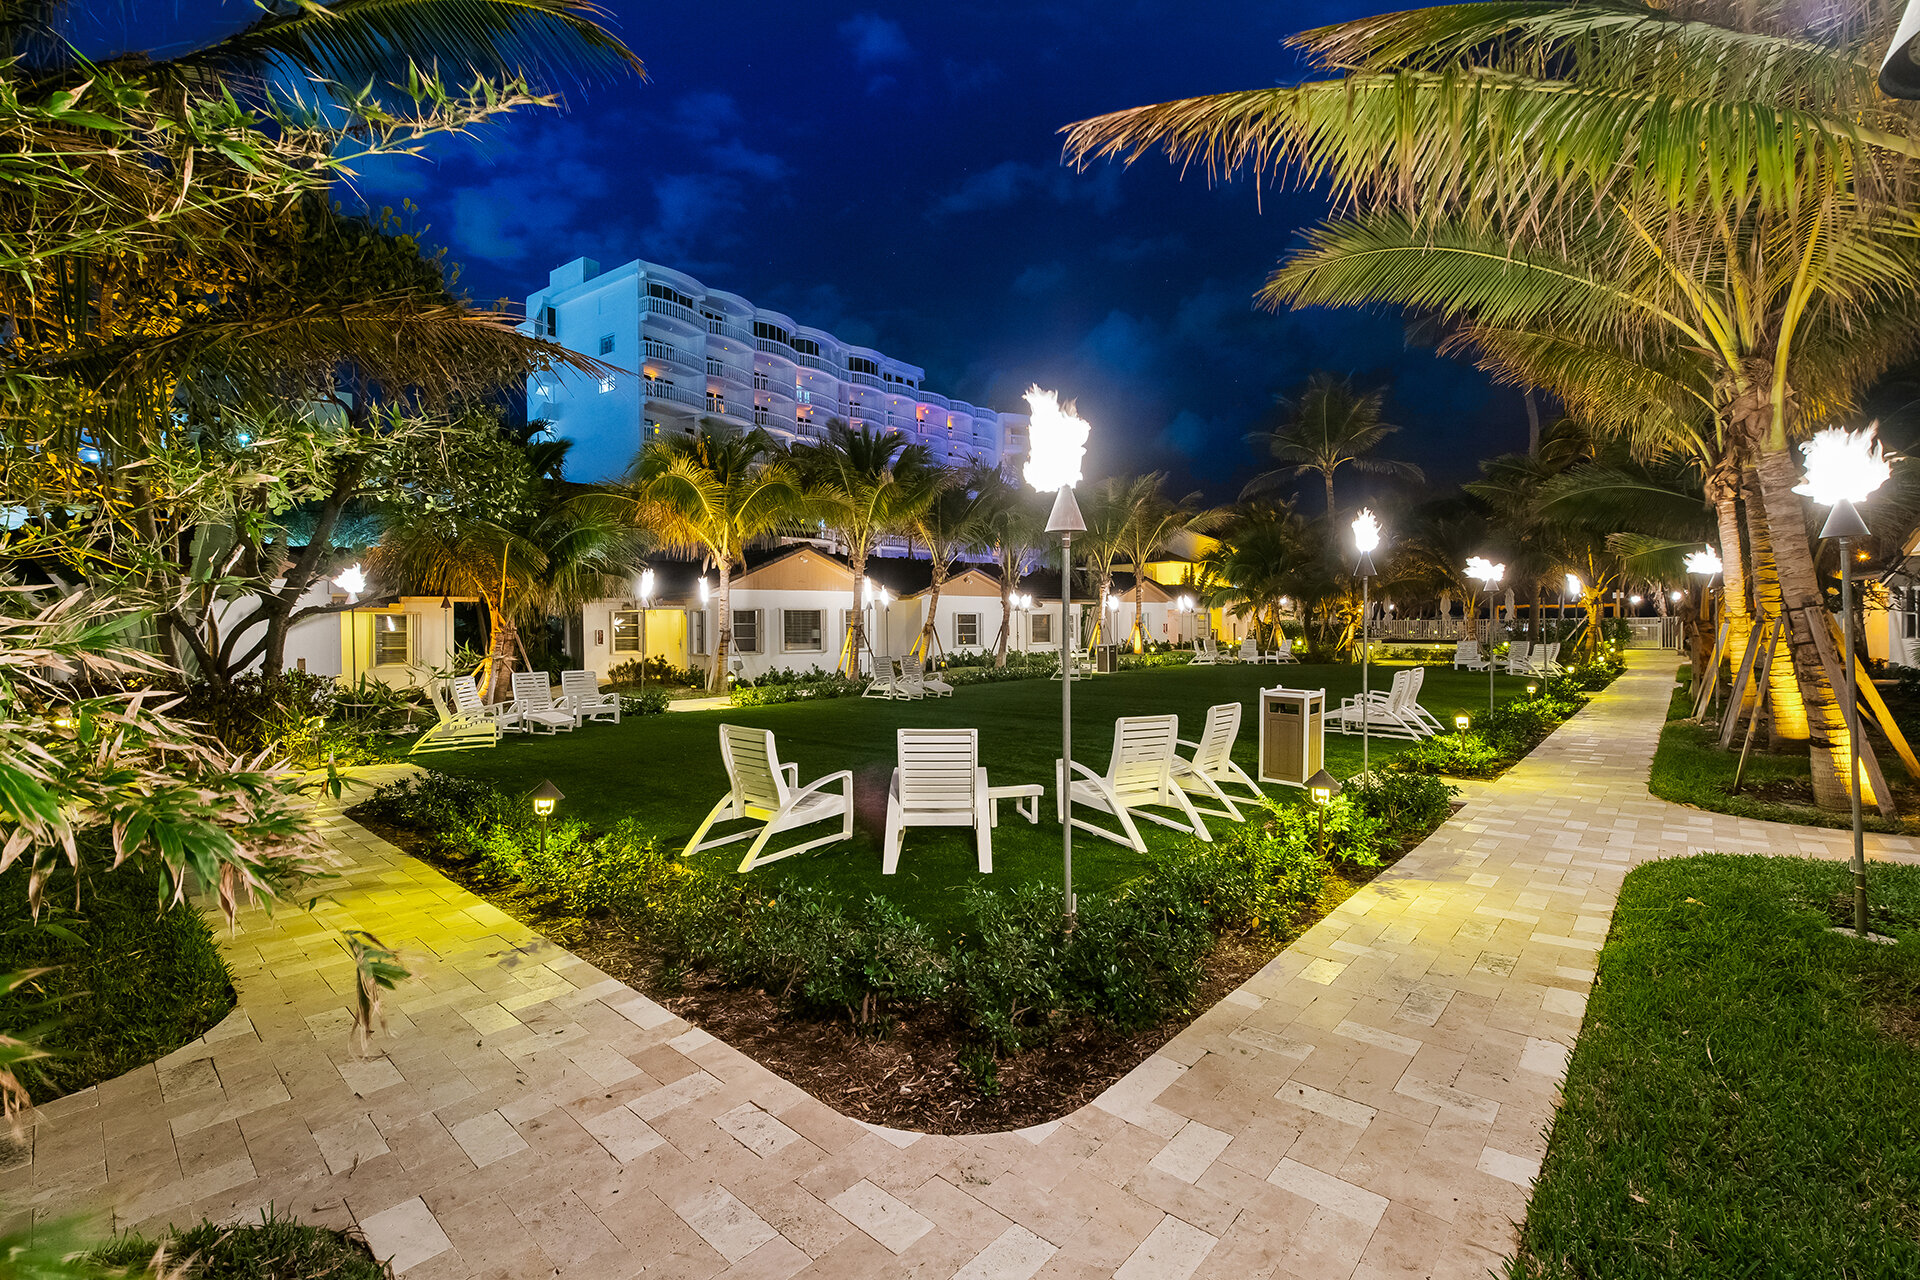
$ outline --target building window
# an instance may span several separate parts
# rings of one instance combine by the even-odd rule
[[[753,411],[753,423],[757,426],[767,426],[771,420],[767,408],[756,406]]]
[[[550,337],[557,335],[557,314],[555,308],[549,306],[543,308],[543,318],[545,334]]]
[[[820,652],[823,647],[823,613],[819,610],[782,610],[783,649],[789,652]]]
[[[605,394],[614,391],[616,387],[616,375],[608,374],[599,378],[598,387],[600,393]]]
[[[732,628],[733,648],[740,653],[760,653],[758,630],[758,610],[734,610],[732,614]]]
[[[616,653],[639,653],[642,649],[640,614],[638,610],[613,611],[611,619],[612,635],[611,650]]]
[[[661,283],[649,281],[648,286],[649,297],[673,303],[691,310],[694,306],[694,300],[689,296]]]
[[[1030,617],[1030,642],[1038,644],[1052,642],[1051,627],[1051,615],[1045,614],[1035,614]]]
[[[817,357],[819,353],[819,347],[816,341],[802,337],[792,337],[789,344],[796,352]]]
[[[850,372],[866,374],[872,376],[877,375],[879,371],[876,362],[868,358],[849,356],[847,366]]]
[[[796,387],[796,398],[799,404],[812,404],[812,390],[804,385]]]
[[[599,354],[605,356],[613,353],[615,349],[615,334],[605,334],[599,340]]]
[[[690,652],[699,655],[705,655],[709,653],[707,633],[707,614],[703,609],[688,611],[689,628],[688,629]]]
[[[975,613],[955,614],[954,625],[954,642],[957,647],[977,647],[979,643],[979,615]]]
[[[790,344],[790,336],[788,332],[776,325],[767,322],[755,321],[753,325],[754,336],[758,339],[784,344]]]
[[[756,369],[753,374],[753,387],[757,390],[764,390],[768,388],[768,375],[765,371]]]
[[[707,412],[723,414],[727,412],[724,393],[713,390],[708,390],[706,397]]]
[[[374,665],[406,665],[410,660],[410,616],[403,614],[374,614]]]
[[[1905,639],[1914,639],[1920,636],[1920,587],[1909,587],[1902,593],[1904,597],[1903,619],[1904,623],[1903,634]]]

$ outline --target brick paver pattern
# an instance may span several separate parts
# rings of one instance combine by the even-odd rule
[[[1848,834],[1714,816],[1651,799],[1644,784],[1672,685],[1673,655],[1637,654],[1631,672],[1497,783],[1476,786],[1451,821],[1096,1100],[1063,1119],[1011,1134],[951,1137],[895,1132],[852,1120],[338,815],[326,816],[341,884],[315,911],[249,912],[225,946],[241,992],[238,1009],[203,1039],[151,1066],[39,1109],[0,1173],[0,1196],[45,1218],[93,1206],[120,1228],[254,1218],[266,1204],[314,1223],[357,1226],[407,1280],[476,1277],[965,1277],[1257,1278],[1483,1277],[1512,1251],[1622,875],[1642,860],[1712,849],[1844,857]],[[416,975],[390,998],[390,1025],[363,1057],[350,1040],[352,968],[337,931],[365,927],[401,951]],[[1915,841],[1872,836],[1874,856],[1914,860]]]

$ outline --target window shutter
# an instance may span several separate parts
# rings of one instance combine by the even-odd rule
[[[755,652],[761,654],[769,652],[764,640],[766,633],[766,610],[762,609],[753,610],[755,617],[755,633],[756,643]]]

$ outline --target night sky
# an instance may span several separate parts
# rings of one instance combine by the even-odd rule
[[[554,265],[584,254],[609,267],[643,256],[926,368],[930,388],[1001,409],[1023,409],[1019,393],[1034,380],[1076,398],[1095,428],[1089,474],[1161,468],[1219,498],[1232,497],[1257,462],[1244,438],[1281,392],[1322,367],[1391,387],[1389,418],[1406,428],[1389,446],[1443,483],[1470,477],[1479,458],[1525,445],[1521,399],[1464,364],[1405,347],[1398,313],[1256,311],[1251,297],[1277,259],[1323,209],[1315,194],[1182,179],[1161,159],[1076,173],[1059,165],[1059,127],[1089,115],[1153,101],[1289,81],[1303,70],[1281,41],[1290,31],[1394,6],[1326,0],[1254,5],[1185,0],[909,5],[716,2],[670,5],[605,0],[623,36],[648,64],[650,80],[569,91],[566,111],[517,115],[481,140],[436,142],[428,158],[369,166],[355,193],[375,208],[411,198],[476,300],[524,299]],[[252,3],[184,0],[139,6],[135,27],[84,31],[91,52],[122,43],[148,48],[249,21]]]

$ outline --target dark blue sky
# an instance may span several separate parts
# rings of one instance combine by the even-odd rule
[[[426,159],[381,164],[365,173],[358,192],[375,207],[413,199],[476,299],[523,298],[557,263],[585,254],[608,266],[645,256],[925,367],[933,389],[1010,410],[1033,380],[1076,398],[1095,427],[1090,473],[1158,467],[1228,497],[1257,460],[1241,439],[1281,391],[1321,366],[1392,386],[1391,418],[1407,428],[1391,447],[1447,482],[1468,476],[1479,458],[1525,445],[1521,400],[1463,364],[1404,347],[1399,315],[1314,311],[1267,315],[1250,301],[1268,270],[1323,207],[1314,195],[1233,185],[1212,189],[1159,160],[1076,173],[1059,165],[1059,126],[1123,106],[1296,79],[1301,68],[1280,42],[1292,30],[1394,6],[1335,0],[1271,4],[1186,0],[908,5],[714,2],[672,5],[605,0],[625,39],[647,61],[650,80],[570,93],[566,111],[519,116],[475,142],[437,142]],[[187,38],[211,22],[244,23],[250,2],[141,5],[138,40]]]

